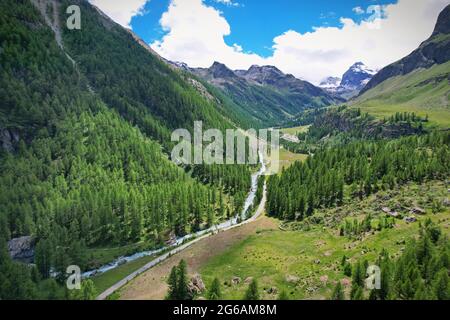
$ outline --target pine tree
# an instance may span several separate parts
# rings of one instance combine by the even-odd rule
[[[185,260],[181,260],[178,266],[177,275],[177,299],[180,300],[188,300],[190,299],[188,291],[187,267]]]
[[[50,274],[50,270],[53,263],[53,251],[52,246],[50,240],[44,239],[40,240],[36,246],[35,253],[35,262],[38,269],[40,273],[43,278],[49,278]]]
[[[177,300],[178,298],[178,288],[177,290],[178,284],[177,267],[175,266],[173,267],[172,267],[167,283],[169,287],[169,289],[168,293],[166,297],[167,300]]]
[[[333,291],[331,298],[331,300],[345,300],[345,298],[341,283],[342,282],[338,281]]]
[[[245,294],[244,299],[245,300],[259,300],[260,298],[260,294],[259,296],[257,281],[254,279],[253,279],[248,288]]]
[[[208,300],[219,300],[223,297],[222,296],[220,285],[220,282],[218,278],[215,278],[212,283],[207,295]]]
[[[448,271],[447,269],[441,269],[443,270],[439,271],[435,278],[435,280],[433,284],[433,287],[435,295],[438,300],[449,300],[450,298],[450,289]]]

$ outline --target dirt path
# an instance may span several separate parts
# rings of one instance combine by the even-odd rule
[[[224,231],[201,240],[190,247],[172,256],[151,269],[142,274],[127,284],[119,291],[121,300],[163,300],[167,292],[167,287],[166,280],[171,268],[179,263],[181,259],[185,260],[188,266],[188,272],[192,275],[198,273],[201,266],[206,262],[213,257],[221,254],[233,245],[242,241],[251,235],[256,234],[257,229],[276,229],[278,225],[275,221],[265,216],[261,216],[253,222],[243,225],[239,227]]]

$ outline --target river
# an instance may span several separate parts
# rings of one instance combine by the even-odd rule
[[[208,229],[203,230],[177,238],[173,244],[154,250],[138,252],[129,256],[123,256],[97,269],[91,270],[83,273],[81,278],[88,278],[114,269],[126,263],[148,256],[156,255],[168,249],[174,248],[179,246],[191,239],[201,237],[210,233],[226,229],[238,224],[239,220],[243,221],[248,211],[252,205],[255,199],[258,185],[258,178],[266,172],[266,164],[265,164],[262,152],[259,152],[259,158],[261,166],[259,170],[251,176],[251,189],[244,203],[244,207],[240,213],[231,219],[223,222]],[[255,220],[259,214],[258,212],[248,220]]]

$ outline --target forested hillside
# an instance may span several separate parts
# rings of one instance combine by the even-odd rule
[[[269,177],[268,190],[268,211],[271,215],[284,219],[292,220],[296,219],[300,220],[313,214],[314,210],[319,208],[330,207],[343,204],[346,189],[350,199],[355,198],[363,198],[382,189],[389,189],[412,180],[419,184],[427,179],[446,179],[450,173],[450,133],[444,132],[420,136],[414,136],[388,141],[359,141],[338,147],[328,148],[318,151],[303,163],[297,162],[278,176]]]
[[[85,1],[74,1],[82,6],[82,31],[63,32],[62,42],[30,0],[5,0],[0,3],[0,101],[0,123],[2,146],[0,153],[0,226],[2,241],[21,236],[32,236],[36,243],[35,257],[36,269],[24,270],[18,279],[24,286],[37,288],[53,271],[60,275],[68,265],[76,264],[85,270],[90,263],[87,248],[142,242],[148,247],[160,246],[172,234],[180,236],[209,226],[240,211],[250,184],[250,169],[245,166],[238,168],[227,166],[220,172],[206,166],[202,172],[216,180],[201,178],[199,174],[194,176],[172,163],[163,151],[170,145],[170,132],[177,127],[192,128],[194,120],[203,120],[206,127],[228,128],[233,126],[229,111],[225,120],[221,107],[206,99],[178,74],[138,44],[127,31],[103,17]],[[38,297],[35,289],[30,291],[1,292],[0,298],[23,298]],[[48,18],[53,9],[59,9],[62,20],[68,1],[60,1],[55,8],[48,2]],[[9,287],[10,274],[6,272],[1,284],[2,289]],[[51,289],[41,288],[39,294],[56,293],[52,282]],[[3,267],[10,269],[12,265],[5,260]]]

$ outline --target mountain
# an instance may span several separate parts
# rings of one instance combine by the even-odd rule
[[[345,89],[351,91],[349,90],[359,91],[365,87],[365,86],[372,78],[377,72],[369,68],[362,62],[358,62],[350,67],[348,71],[344,73],[340,86]]]
[[[331,93],[336,93],[341,83],[342,79],[343,78],[337,77],[328,77],[322,81],[319,85],[319,87]]]
[[[318,108],[330,105],[339,101],[328,93],[321,89],[305,81],[296,78],[292,75],[287,75],[273,66],[259,66],[253,65],[247,70],[232,70],[222,63],[214,62],[210,68],[191,68],[190,71],[201,79],[205,81],[219,90],[226,97],[240,110],[242,114],[246,114],[249,119],[253,119],[261,126],[273,126],[281,123],[301,112],[307,109],[311,109]]]
[[[337,77],[329,77],[325,79],[320,83],[319,87],[329,92],[337,95],[347,100],[359,94],[359,93],[366,85],[372,78],[377,72],[369,68],[362,62],[357,62],[348,69],[341,78]]]
[[[418,69],[427,69],[437,64],[443,64],[450,60],[450,4],[439,15],[435,28],[430,38],[422,43],[418,49],[414,50],[411,54],[400,60],[380,70],[360,93],[362,94],[378,85],[389,78],[406,75]]]
[[[425,41],[415,50],[411,54],[379,71],[366,86],[351,104],[381,118],[388,117],[397,112],[413,112],[421,116],[427,116],[432,124],[449,128],[450,118],[449,100],[450,94],[449,85],[450,77],[450,4],[440,13],[434,30],[430,38]]]

